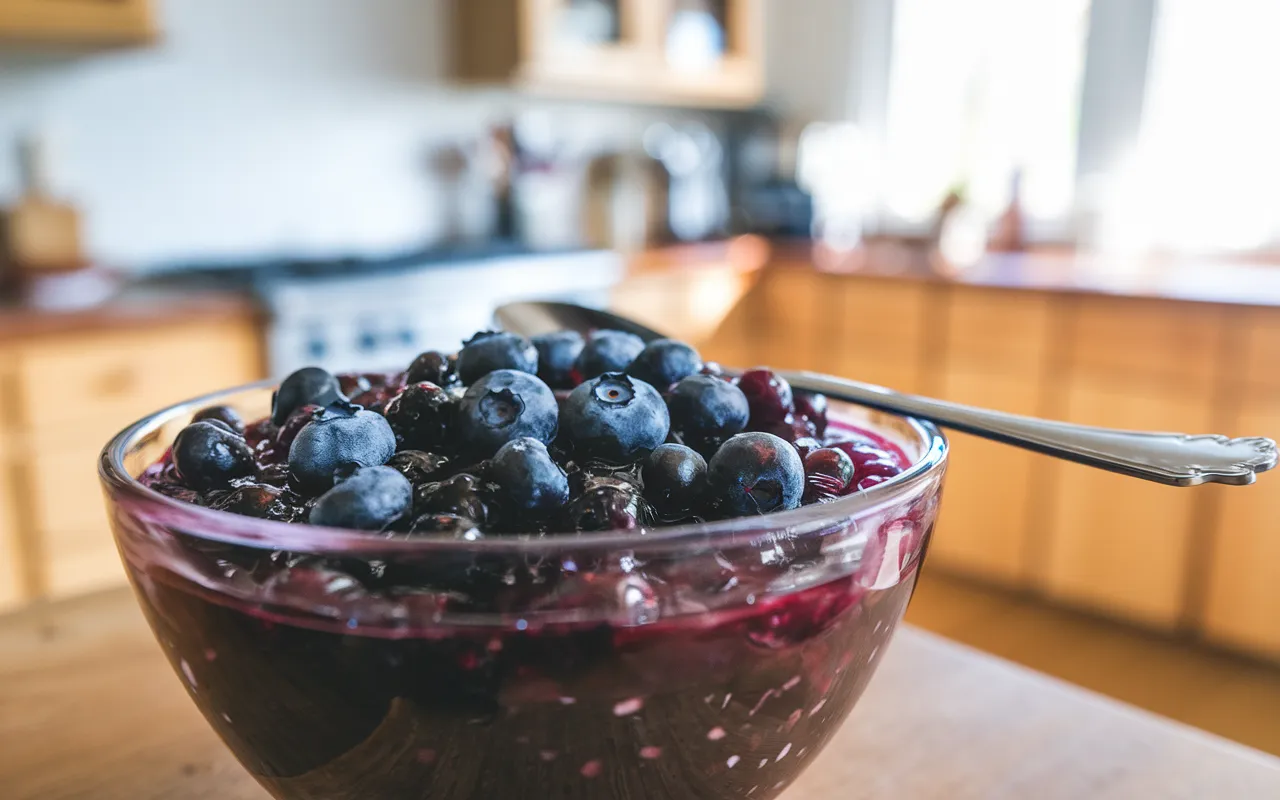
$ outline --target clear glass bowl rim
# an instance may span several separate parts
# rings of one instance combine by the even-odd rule
[[[263,520],[185,503],[143,486],[126,468],[123,460],[131,445],[173,419],[248,392],[272,389],[278,382],[267,380],[222,390],[170,405],[129,425],[109,441],[99,457],[99,475],[112,503],[127,499],[133,516],[144,516],[182,533],[215,542],[308,553],[372,554],[404,554],[457,551],[539,555],[559,553],[567,548],[593,550],[677,550],[687,546],[712,547],[719,541],[826,525],[868,515],[894,504],[945,469],[949,452],[947,440],[937,426],[925,420],[903,417],[920,442],[922,453],[908,469],[886,482],[829,503],[804,506],[789,511],[696,524],[647,529],[643,536],[629,530],[542,536],[495,536],[472,541],[446,536],[416,536],[412,538],[390,538],[377,533]]]

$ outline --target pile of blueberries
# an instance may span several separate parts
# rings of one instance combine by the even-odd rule
[[[826,397],[794,392],[784,379],[764,368],[730,378],[686,343],[665,339],[649,342],[624,332],[603,329],[586,337],[568,331],[527,339],[508,333],[487,332],[476,335],[454,356],[425,352],[404,373],[336,376],[313,366],[293,373],[278,387],[270,417],[249,425],[225,405],[204,410],[178,436],[169,455],[143,477],[151,487],[171,497],[217,509],[265,519],[382,532],[389,535],[450,534],[459,537],[632,529],[769,513],[832,500],[890,479],[904,468],[901,457],[870,437],[828,429]]]

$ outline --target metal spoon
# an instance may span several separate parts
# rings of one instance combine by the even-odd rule
[[[1276,442],[1263,436],[1233,439],[1220,435],[1198,435],[1117,430],[1033,418],[900,393],[888,388],[810,372],[779,370],[779,374],[795,388],[886,411],[916,417],[950,428],[1067,460],[1171,486],[1192,486],[1212,482],[1236,485],[1253,484],[1257,474],[1277,466]],[[528,336],[568,329],[584,332],[599,329],[615,329],[634,333],[647,341],[664,337],[646,326],[613,314],[566,303],[524,302],[504,305],[495,312],[495,320],[506,330]]]

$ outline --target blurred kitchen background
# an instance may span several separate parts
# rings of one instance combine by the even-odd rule
[[[1280,47],[1280,4],[1252,0],[281,0],[0,0],[0,609],[122,584],[98,495],[94,456],[110,435],[140,414],[194,394],[319,363],[332,369],[402,368],[422,349],[455,349],[504,300],[539,296],[611,306],[691,341],[725,364],[808,367],[1008,410],[1118,426],[1280,435]],[[1126,480],[957,435],[946,508],[909,618],[918,625],[1275,753],[1280,747],[1280,491],[1266,479],[1255,489],[1172,490]]]

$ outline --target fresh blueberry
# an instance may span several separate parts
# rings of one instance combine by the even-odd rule
[[[464,384],[473,384],[492,372],[499,370],[513,370],[533,374],[538,371],[538,351],[527,339],[510,333],[496,332],[482,332],[470,339],[459,353],[456,366],[459,377]]]
[[[586,381],[605,373],[625,371],[646,347],[644,341],[636,335],[616,330],[601,330],[591,333],[575,363],[575,369],[580,380]]]
[[[327,406],[346,399],[343,395],[337,378],[325,370],[315,367],[306,367],[291,374],[281,383],[273,398],[272,423],[278,426],[283,425],[293,411],[308,405]]]
[[[403,449],[433,451],[448,444],[455,407],[448,394],[434,383],[423,382],[409,385],[388,403],[383,413],[395,434],[399,445]]]
[[[702,367],[701,357],[695,349],[685,343],[669,339],[650,341],[627,369],[628,374],[664,391],[684,378],[699,372]]]
[[[290,470],[298,484],[312,490],[326,490],[331,487],[338,469],[352,464],[364,467],[383,466],[394,454],[396,450],[396,437],[386,419],[377,413],[352,406],[334,406],[326,409],[300,431],[290,447],[289,460]]]
[[[794,399],[795,415],[798,419],[805,420],[812,424],[815,436],[819,438],[825,435],[828,424],[828,399],[824,394],[803,391],[794,393]]]
[[[845,494],[855,475],[854,463],[848,454],[841,450],[833,448],[824,448],[813,451],[804,457],[805,483],[804,503],[828,501]]]
[[[661,395],[649,384],[620,373],[607,373],[582,384],[571,393],[565,405],[564,424],[577,456],[617,464],[631,463],[646,455],[666,440],[670,427],[670,416]]]
[[[336,485],[317,500],[310,513],[309,520],[313,525],[364,530],[383,530],[410,511],[413,492],[409,482],[399,471],[383,466],[358,468],[350,477]]]
[[[750,423],[753,429],[762,428],[767,425],[785,422],[794,410],[793,392],[788,382],[770,370],[759,368],[744,373],[738,380],[738,386],[746,397],[750,407]]]
[[[692,375],[680,381],[667,399],[673,429],[679,434],[683,442],[706,455],[712,455],[722,442],[740,433],[746,428],[750,414],[747,398],[738,387],[720,378],[706,375]]]
[[[194,415],[192,422],[207,421],[213,421],[222,423],[235,433],[242,436],[246,433],[246,428],[244,420],[236,410],[228,406],[220,405],[204,409]]]
[[[577,331],[560,331],[533,337],[532,341],[539,354],[538,374],[550,387],[560,389],[570,389],[574,387],[573,372],[575,363],[584,347],[584,338]]]
[[[707,463],[700,454],[688,447],[676,444],[663,444],[654,450],[645,462],[642,473],[645,497],[664,518],[670,519],[688,514],[700,500],[705,489],[707,473]]]
[[[708,472],[711,495],[722,512],[730,516],[747,516],[797,508],[801,504],[805,481],[804,467],[796,450],[791,444],[771,434],[752,432],[737,435],[723,444],[709,463]]]
[[[463,473],[452,477],[445,481],[421,485],[413,491],[413,511],[416,516],[446,514],[467,518],[482,526],[489,524],[492,514],[491,501],[493,487],[474,475]]]
[[[405,380],[410,384],[428,382],[445,388],[457,380],[453,364],[447,356],[437,351],[427,351],[418,356],[407,370]]]
[[[568,524],[572,530],[581,531],[632,530],[651,524],[654,520],[653,511],[634,484],[618,478],[593,476],[587,478],[583,492],[567,508]]]
[[[535,439],[523,438],[508,443],[501,448],[491,461],[488,474],[492,482],[497,485],[497,492],[507,501],[511,511],[543,512],[562,507],[569,499],[569,487],[566,473],[551,456],[545,444]]]
[[[190,424],[178,434],[173,446],[173,461],[179,477],[190,487],[202,491],[226,488],[233,480],[253,475],[256,468],[253,451],[242,437],[234,433],[222,423],[203,421]]]
[[[465,450],[482,457],[490,456],[506,443],[521,438],[533,438],[546,444],[554,441],[558,429],[559,408],[554,394],[548,386],[534,375],[515,370],[499,370],[490,373],[472,385],[462,398],[456,420],[457,439]]]
[[[450,463],[450,459],[438,454],[412,450],[405,450],[395,454],[385,465],[401,472],[414,486],[438,479]]]

